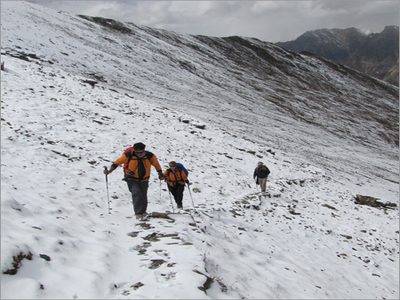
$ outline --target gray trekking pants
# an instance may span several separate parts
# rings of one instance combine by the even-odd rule
[[[262,193],[263,192],[267,191],[266,190],[267,177],[263,178],[258,178],[258,182],[261,188]]]
[[[128,188],[130,191],[132,195],[132,199],[133,207],[135,214],[136,215],[140,215],[146,213],[147,208],[148,204],[147,194],[149,183],[148,181],[143,181],[141,182],[133,180],[127,180]]]

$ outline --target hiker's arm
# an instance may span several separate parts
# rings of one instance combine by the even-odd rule
[[[162,175],[162,169],[160,165],[156,156],[156,155],[153,154],[153,155],[150,160],[151,163],[155,168],[158,173]]]
[[[108,175],[112,173],[118,166],[119,165],[112,164],[110,168],[111,169],[106,170],[108,169],[104,170],[103,174],[104,173],[106,175]]]
[[[163,173],[160,173],[164,175],[164,177],[159,179],[164,180],[168,182],[169,181],[168,174],[168,170],[164,171]]]
[[[184,182],[188,181],[188,179],[185,172],[182,170],[181,173],[181,177]]]
[[[153,154],[153,155],[150,160],[152,165],[153,165],[158,173],[159,180],[164,179],[167,177],[162,173],[162,169],[160,165],[156,156],[156,155]]]
[[[115,161],[111,166],[109,170],[104,170],[104,174],[108,175],[109,174],[113,172],[118,166],[124,163],[125,163],[126,159],[126,157],[127,156],[123,155]]]
[[[163,174],[162,170],[161,170],[159,171],[158,172],[158,176],[160,180],[164,180],[167,179],[167,176]]]

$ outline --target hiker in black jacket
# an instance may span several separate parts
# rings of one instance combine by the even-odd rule
[[[261,188],[261,191],[264,192],[266,191],[266,185],[268,176],[270,173],[270,171],[267,166],[262,163],[264,162],[259,162],[257,167],[256,167],[253,175],[253,179],[256,179],[256,184],[259,184]]]

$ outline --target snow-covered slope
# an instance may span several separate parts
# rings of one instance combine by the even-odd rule
[[[219,39],[184,35],[128,24],[107,22],[123,26],[116,31],[78,17],[22,2],[1,2],[2,60],[6,63],[1,75],[2,127],[1,143],[2,183],[2,251],[1,264],[2,298],[349,298],[399,298],[398,210],[355,205],[353,199],[356,194],[369,195],[398,204],[398,90],[343,67],[315,58],[296,55],[260,41],[242,38]],[[164,169],[172,159],[181,162],[189,169],[191,185],[184,195],[184,206],[190,210],[177,214],[163,183],[152,173],[149,192],[149,212],[171,212],[167,218],[153,218],[146,222],[136,221],[121,169],[109,176],[109,204],[103,166],[108,166],[129,146],[141,140],[159,159]],[[260,159],[271,168],[267,195],[260,194],[252,178],[254,168]],[[130,35],[120,31],[131,29]]]
[[[263,145],[324,166],[335,173],[342,171],[342,165],[349,166],[343,172],[398,181],[398,88],[380,82],[355,71],[319,58],[302,56],[284,50],[271,44],[254,39],[236,37],[218,38],[186,35],[98,18],[83,18],[25,3],[13,4],[5,1],[2,6],[2,54],[24,56],[28,59],[97,81],[103,86],[129,94],[139,99],[169,107],[180,107],[182,111],[196,110],[198,116],[249,140],[258,141]],[[383,165],[381,159],[388,157],[394,161]],[[338,169],[337,160],[344,161]]]

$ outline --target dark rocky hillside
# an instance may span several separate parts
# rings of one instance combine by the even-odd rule
[[[355,28],[341,29],[323,29],[312,31],[308,31],[293,41],[275,43],[282,47],[299,53],[305,51],[316,54],[333,61],[340,63],[397,86],[399,86],[399,30],[398,26],[388,26],[380,33],[365,34]]]

